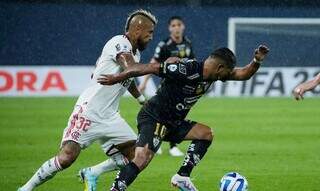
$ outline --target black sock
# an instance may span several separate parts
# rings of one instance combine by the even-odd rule
[[[172,148],[177,146],[177,144],[173,142],[170,142],[170,149],[172,149]]]
[[[140,170],[136,165],[135,163],[131,162],[128,164],[120,170],[112,186],[111,191],[115,190],[120,191],[125,191],[130,184],[134,181],[140,172]]]
[[[193,140],[190,145],[189,147],[182,166],[180,168],[178,172],[179,175],[189,177],[194,166],[196,166],[200,161],[203,157],[207,151],[208,147],[211,145],[211,141],[205,140]]]

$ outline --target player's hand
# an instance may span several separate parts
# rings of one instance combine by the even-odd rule
[[[178,63],[180,60],[180,58],[176,57],[170,57],[164,62],[169,63]]]
[[[98,83],[102,85],[113,85],[117,83],[118,82],[115,76],[110,74],[102,74],[97,80]]]
[[[293,95],[296,100],[302,100],[304,99],[303,94],[304,96],[305,91],[304,87],[301,85],[300,85],[293,90]]]
[[[254,57],[257,62],[261,63],[264,59],[268,53],[269,52],[269,48],[265,45],[261,45],[255,50],[255,54]]]

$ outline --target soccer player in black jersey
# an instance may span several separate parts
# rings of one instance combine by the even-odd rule
[[[97,81],[103,85],[111,85],[122,81],[129,78],[152,73],[159,76],[164,79],[156,95],[149,100],[140,111],[137,118],[139,134],[136,145],[135,158],[120,171],[111,188],[112,191],[124,191],[135,180],[138,175],[150,162],[162,141],[171,141],[179,143],[185,140],[191,140],[185,159],[177,174],[172,177],[171,183],[183,191],[197,191],[190,179],[190,175],[193,168],[200,162],[214,138],[211,128],[203,124],[185,119],[190,109],[207,90],[212,83],[219,80],[221,81],[234,80],[241,81],[250,79],[256,73],[269,50],[266,46],[260,46],[255,51],[253,60],[246,66],[239,68],[235,68],[236,59],[232,51],[227,48],[221,48],[216,50],[203,62],[199,62],[192,60],[184,60],[174,57],[169,58],[165,63],[136,64],[132,65],[119,74],[107,75],[102,75]]]
[[[170,36],[164,40],[160,41],[157,46],[154,53],[153,57],[150,62],[156,62],[161,63],[165,61],[170,57],[174,57],[194,59],[195,57],[191,42],[184,34],[185,29],[185,25],[183,19],[179,16],[172,16],[168,21],[168,29],[170,33]],[[177,146],[177,144],[173,142],[170,142],[170,147],[169,154],[172,156],[183,156],[184,154]],[[148,81],[150,80],[151,74],[145,75],[144,79],[139,86],[140,92],[144,92]],[[162,150],[160,146],[157,152],[158,154],[162,154]]]

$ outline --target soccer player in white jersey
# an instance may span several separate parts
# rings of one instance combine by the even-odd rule
[[[144,50],[153,37],[153,33],[157,20],[151,13],[144,10],[137,10],[130,14],[127,20],[125,30],[125,35],[119,35],[115,36],[108,41],[104,47],[101,55],[97,61],[96,67],[93,73],[91,82],[89,87],[81,94],[76,103],[63,134],[60,150],[56,155],[44,163],[42,165],[26,184],[19,188],[18,191],[30,191],[51,178],[58,172],[69,167],[78,157],[82,149],[86,148],[95,141],[99,141],[103,150],[111,158],[95,166],[81,171],[84,179],[86,179],[86,174],[90,173],[89,179],[96,178],[103,172],[115,170],[124,165],[134,157],[134,147],[136,138],[136,134],[119,114],[119,99],[124,94],[127,89],[140,103],[144,103],[144,98],[137,89],[135,84],[132,79],[127,80],[112,86],[103,86],[97,83],[97,78],[102,74],[113,74],[121,72],[123,69],[140,61],[140,51]],[[87,185],[89,190],[96,190],[95,185]],[[87,180],[95,183],[97,180]]]

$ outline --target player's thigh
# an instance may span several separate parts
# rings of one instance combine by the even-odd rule
[[[67,127],[64,129],[63,136],[61,142],[61,147],[65,145],[65,143],[70,142],[76,143],[80,145],[81,148],[83,149],[87,147],[94,142],[94,141],[99,139],[99,129],[102,128],[100,123],[96,122],[97,121],[92,120],[81,112],[79,112],[83,110],[81,108],[75,107],[75,109],[71,115],[69,119]]]
[[[194,123],[192,127],[186,135],[185,134],[184,140],[209,140],[209,141],[213,140],[213,136],[214,136],[212,129],[208,126],[200,123]]]
[[[111,118],[107,120],[104,120],[103,124],[103,129],[101,129],[101,134],[103,135],[100,139],[101,146],[103,150],[106,154],[111,155],[116,152],[121,151],[125,151],[129,149],[134,147],[134,144],[137,139],[137,135],[136,134],[126,121],[118,114],[116,114]]]
[[[136,145],[138,147],[143,147],[147,146],[148,149],[155,153],[160,148],[162,141],[162,140],[166,134],[166,126],[158,122],[148,114],[145,111],[141,110],[138,115],[137,119],[138,125],[138,137]]]
[[[185,138],[192,129],[192,128],[198,123],[193,121],[187,120],[178,120],[180,121],[176,121],[170,125],[167,125],[167,133],[165,137],[164,136],[164,141],[166,141],[179,144],[180,143],[185,140]]]

